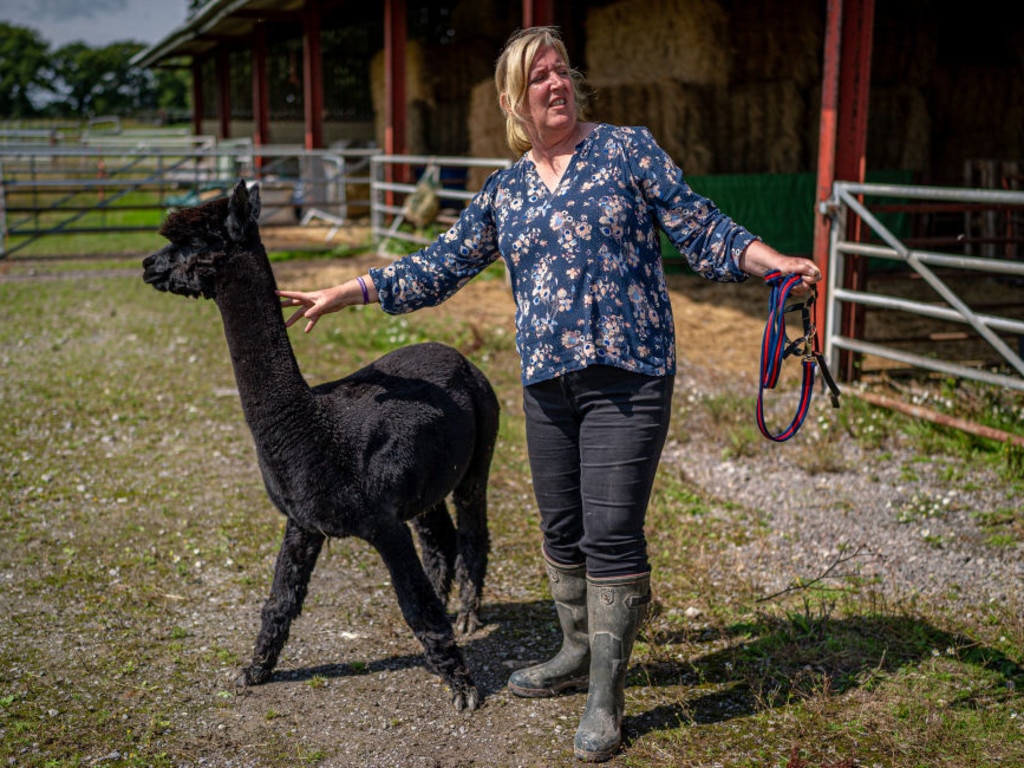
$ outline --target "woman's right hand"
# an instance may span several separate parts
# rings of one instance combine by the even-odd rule
[[[292,291],[276,291],[277,295],[281,298],[281,308],[300,307],[285,322],[286,329],[296,323],[301,317],[308,321],[304,331],[310,332],[320,317],[325,314],[332,313],[351,305],[361,305],[378,301],[377,289],[368,274],[329,288],[310,292]]]
[[[330,288],[311,292],[289,291],[277,291],[277,295],[282,299],[281,304],[282,308],[299,307],[285,322],[285,327],[290,327],[303,317],[308,321],[304,330],[308,334],[321,316],[341,309],[349,303],[345,301],[345,284]]]

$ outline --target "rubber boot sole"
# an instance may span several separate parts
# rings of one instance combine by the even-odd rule
[[[566,693],[586,691],[589,685],[589,678],[585,676],[578,678],[573,678],[545,688],[525,688],[509,682],[507,686],[510,691],[518,697],[527,698],[551,698]]]
[[[597,751],[586,751],[574,746],[574,754],[577,759],[583,762],[594,763],[606,762],[612,759],[621,749],[622,744],[621,741],[608,749]]]

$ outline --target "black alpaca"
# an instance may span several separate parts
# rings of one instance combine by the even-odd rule
[[[301,375],[283,319],[274,276],[258,231],[259,191],[239,181],[230,196],[172,214],[159,230],[170,244],[144,260],[144,280],[159,290],[215,300],[221,314],[245,418],[253,436],[266,489],[272,502],[288,519],[252,662],[239,680],[250,686],[270,679],[294,619],[300,615],[316,560],[327,537],[357,536],[371,544],[386,562],[404,618],[424,647],[427,664],[447,682],[456,709],[476,709],[480,699],[458,646],[445,608],[453,577],[459,585],[460,603],[454,627],[463,634],[480,627],[478,613],[490,545],[485,506],[489,469],[498,429],[499,405],[487,378],[455,349],[433,342],[401,348],[342,379],[310,388]],[[454,525],[445,501],[451,493],[458,520]],[[407,522],[416,530],[422,553],[420,560]]]

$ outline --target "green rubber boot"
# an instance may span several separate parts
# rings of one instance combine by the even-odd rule
[[[590,664],[587,618],[588,614],[586,568],[585,564],[574,566],[564,566],[545,560],[552,595],[563,634],[562,647],[556,655],[546,662],[514,672],[509,679],[508,688],[515,696],[541,698],[552,697],[563,692],[586,689]]]
[[[586,762],[605,762],[615,755],[622,743],[621,726],[625,706],[624,689],[629,660],[637,632],[646,616],[651,597],[649,574],[606,580],[590,580],[588,584],[588,614],[591,657],[589,693],[574,741],[574,751],[577,758]]]

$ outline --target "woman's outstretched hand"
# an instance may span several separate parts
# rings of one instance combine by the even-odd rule
[[[281,298],[281,308],[299,307],[286,321],[285,326],[290,327],[302,318],[308,320],[304,332],[309,333],[322,315],[335,312],[347,306],[366,304],[379,300],[376,288],[369,275],[364,275],[336,286],[311,292],[293,291],[276,291],[277,295]]]
[[[307,333],[311,331],[320,317],[325,314],[336,311],[344,307],[342,286],[309,292],[291,291],[277,291],[277,295],[281,298],[281,308],[299,307],[285,322],[285,327],[290,327],[303,318],[308,321],[304,330]]]

